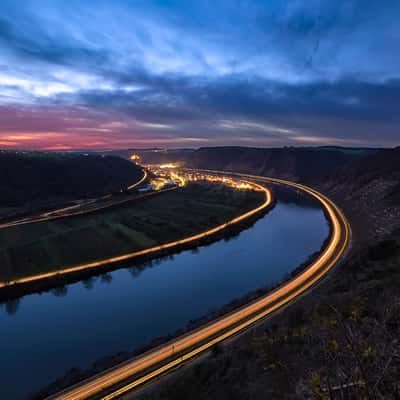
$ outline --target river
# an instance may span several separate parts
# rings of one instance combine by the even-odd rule
[[[328,224],[319,205],[292,190],[278,189],[277,194],[277,204],[267,215],[261,218],[252,226],[235,237],[148,263],[140,267],[123,268],[110,273],[40,294],[32,294],[11,302],[0,304],[0,329],[1,333],[0,352],[0,399],[26,399],[72,368],[88,368],[99,358],[142,347],[158,337],[174,334],[177,330],[185,328],[190,321],[217,310],[231,301],[258,289],[277,283],[312,254],[320,249],[329,232]]]

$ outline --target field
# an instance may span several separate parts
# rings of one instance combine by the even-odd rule
[[[246,191],[238,191],[222,185],[209,185],[191,184],[186,187],[100,213],[19,226],[0,230],[0,280],[5,281],[46,272],[131,252],[186,237],[220,224],[261,203],[263,196],[262,192]]]

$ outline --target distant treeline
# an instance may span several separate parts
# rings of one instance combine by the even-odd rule
[[[53,153],[19,152],[0,152],[0,207],[17,207],[34,202],[62,199],[73,199],[91,197],[119,190],[137,181],[142,175],[140,168],[128,161],[121,158],[110,156],[81,155]]]
[[[247,173],[310,183],[310,184],[323,181],[325,177],[331,174],[339,168],[379,152],[377,149],[332,147],[293,147],[271,148],[231,147],[206,147],[191,151],[186,149],[180,150],[152,151],[151,150],[137,151],[141,156],[144,162],[149,163],[179,162],[185,166],[193,168],[203,168]]]

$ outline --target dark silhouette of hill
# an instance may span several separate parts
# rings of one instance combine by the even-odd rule
[[[0,207],[18,207],[30,203],[53,200],[65,200],[92,197],[119,190],[137,181],[142,175],[141,169],[133,163],[121,158],[109,156],[104,157],[91,155],[87,156],[81,155],[54,153],[20,152],[0,152]]]
[[[346,258],[328,278],[289,307],[231,342],[213,349],[210,356],[203,358],[163,380],[139,398],[155,400],[190,398],[195,400],[216,399],[274,398],[278,399],[317,398],[371,398],[397,399],[399,391],[398,380],[400,369],[399,347],[400,323],[400,297],[398,291],[400,276],[400,148],[379,150],[330,147],[265,149],[224,147],[220,148],[203,148],[193,151],[154,152],[142,153],[144,162],[180,162],[189,167],[239,171],[300,181],[317,188],[333,198],[344,211],[352,226],[352,245]],[[73,378],[80,371],[72,370],[66,375]]]
[[[194,151],[184,150],[150,151],[138,151],[145,163],[179,162],[188,167],[197,168],[205,168],[221,170],[242,172],[275,177],[285,178],[296,181],[311,182],[318,181],[320,177],[329,174],[339,167],[361,158],[366,155],[374,153],[378,150],[334,147],[294,147],[272,148],[228,147],[205,147]]]
[[[315,158],[321,162],[320,168],[315,160],[307,164],[304,160],[298,163],[303,166],[296,170],[291,162],[278,160],[264,167],[237,150],[237,161],[230,157],[236,152],[227,152],[228,156],[218,160],[207,151],[211,168],[234,168],[238,165],[250,172],[264,173],[274,165],[277,177],[294,170],[294,175],[329,195],[343,209],[351,224],[352,230],[351,248],[343,263],[322,283],[289,307],[232,342],[213,350],[210,356],[203,359],[163,381],[139,398],[149,400],[190,398],[194,400],[213,399],[259,399],[263,398],[284,399],[362,399],[399,399],[400,349],[398,338],[400,334],[400,268],[400,148],[363,152],[362,156],[346,160],[339,158],[323,169],[323,159]],[[316,171],[308,171],[309,165],[315,165]],[[291,160],[300,160],[297,153]],[[202,153],[201,162],[207,158]]]
[[[352,148],[331,147],[310,147],[296,148],[292,147],[274,148],[221,147],[201,148],[193,152],[183,155],[176,152],[170,155],[170,161],[180,161],[186,166],[196,168],[205,168],[229,171],[234,171],[280,178],[302,182],[318,188],[331,196],[346,209],[353,219],[357,237],[368,240],[374,237],[389,233],[392,228],[400,221],[400,212],[398,208],[400,204],[400,148],[386,149]],[[162,156],[165,161],[168,152]]]
[[[222,148],[202,148],[195,152],[190,158],[189,164],[194,167],[207,166],[213,169],[232,170],[274,177],[286,178],[296,181],[311,182],[319,179],[320,176],[327,174],[339,167],[374,151],[372,150],[362,150],[335,148],[295,148],[291,147],[264,149],[233,147],[224,147]]]
[[[368,185],[375,181],[385,181],[393,183],[393,190],[387,192],[388,196],[395,196],[398,192],[400,188],[400,147],[392,149],[383,149],[371,155],[366,156],[354,161],[349,164],[337,169],[330,177],[329,181],[334,185],[345,185],[354,189],[359,189]]]

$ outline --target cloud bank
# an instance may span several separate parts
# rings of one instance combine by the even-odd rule
[[[100,0],[93,2],[51,0],[26,0],[23,7],[14,1],[2,0],[0,17],[0,148],[59,149],[145,147],[149,146],[190,147],[213,145],[237,145],[260,146],[304,145],[399,146],[400,65],[398,16],[400,12],[399,1],[292,0],[246,1],[215,0],[192,1],[189,8],[186,1],[144,1]]]

